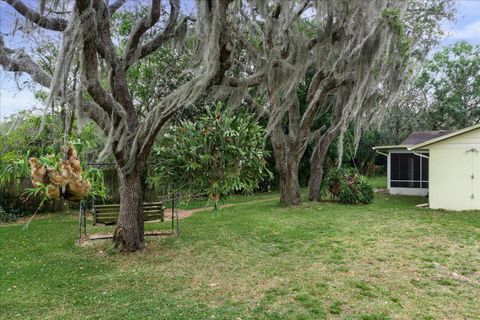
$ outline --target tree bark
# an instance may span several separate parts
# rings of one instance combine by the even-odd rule
[[[333,132],[324,136],[320,139],[312,154],[310,161],[310,176],[309,180],[308,189],[309,194],[308,197],[310,201],[321,201],[321,187],[323,179],[324,171],[324,164],[327,153],[330,146],[333,140],[336,136],[338,132]]]
[[[117,250],[131,252],[139,250],[144,248],[144,226],[143,205],[144,187],[142,184],[142,176],[141,172],[135,171],[131,173],[125,174],[121,169],[117,169],[119,179],[120,193],[120,211],[113,239],[114,246]]]
[[[276,167],[280,175],[280,199],[281,203],[285,206],[297,206],[301,204],[301,199],[300,186],[299,182],[298,175],[299,164],[292,159],[278,159],[276,156],[276,162],[281,161],[281,165]]]
[[[323,176],[324,172],[323,167],[326,155],[327,148],[319,148],[318,151],[313,153],[310,162],[310,176],[308,185],[308,189],[309,195],[308,197],[310,201],[321,201],[321,185],[323,180]]]
[[[296,146],[294,142],[290,141],[289,137],[282,132],[277,131],[271,136],[276,166],[276,168],[280,176],[279,183],[280,181],[280,201],[283,206],[297,206],[301,204],[300,186],[298,177],[299,163],[304,151],[304,149],[300,156],[296,150]]]

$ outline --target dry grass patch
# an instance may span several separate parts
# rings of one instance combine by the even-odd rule
[[[0,306],[3,318],[63,318],[67,309],[73,318],[180,319],[457,319],[471,319],[479,315],[480,213],[450,213],[414,208],[425,199],[394,197],[379,195],[371,206],[343,206],[333,203],[307,204],[299,208],[287,209],[279,207],[276,200],[265,200],[227,208],[217,216],[197,214],[181,221],[181,238],[165,237],[147,239],[147,250],[127,256],[113,252],[108,241],[102,241],[86,247],[75,246],[76,222],[75,217],[59,215],[35,221],[27,231],[14,224],[0,229],[0,294]],[[154,223],[146,225],[146,230],[169,229],[169,223]],[[109,228],[95,227],[95,231],[105,231]],[[13,292],[13,284],[23,291]]]

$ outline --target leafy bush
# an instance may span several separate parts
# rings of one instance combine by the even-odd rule
[[[18,209],[5,207],[0,203],[0,223],[14,222],[25,215],[25,213],[19,210]]]
[[[206,114],[194,122],[190,121],[183,121],[178,125],[171,125],[164,135],[161,144],[154,149],[153,170],[148,180],[149,185],[170,184],[187,194],[206,193],[215,206],[220,199],[233,192],[245,191],[250,192],[257,188],[261,180],[270,176],[270,172],[266,168],[265,157],[269,155],[265,148],[265,130],[259,126],[252,116],[241,112],[229,110],[220,103],[213,108],[206,107]]]
[[[324,185],[327,193],[329,193],[334,199],[338,199],[341,203],[348,204],[368,204],[373,201],[374,193],[373,188],[367,178],[356,173],[351,170],[337,169],[329,172],[325,179]]]
[[[18,183],[21,178],[29,175],[30,169],[28,160],[30,155],[30,151],[26,151],[25,155],[19,156],[12,152],[10,152],[0,155],[0,187],[5,186],[12,182]]]
[[[85,169],[82,173],[82,180],[89,180],[91,184],[90,190],[85,199],[93,199],[91,198],[103,200],[107,199],[108,195],[107,186],[106,188],[105,181],[104,172],[98,168],[90,167]],[[86,201],[89,203],[92,201]]]
[[[4,207],[0,207],[0,223],[3,222],[9,222],[13,220],[14,220],[15,216],[8,213],[2,208]]]

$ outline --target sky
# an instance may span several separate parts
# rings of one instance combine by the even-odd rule
[[[447,35],[434,50],[437,51],[444,47],[461,40],[480,45],[480,0],[456,0],[457,16],[455,22],[446,22],[444,25]],[[27,80],[27,76],[22,76],[16,81],[11,73],[7,73],[0,66],[0,121],[4,118],[20,111],[29,109],[42,107],[40,103],[35,99],[32,91],[17,85]],[[18,34],[13,38],[9,36],[10,31],[15,19],[15,12],[9,5],[2,1],[0,4],[0,31],[5,35],[6,45],[14,47],[21,47],[28,46],[28,42]],[[25,0],[26,3],[33,4],[37,2],[33,0]],[[187,2],[193,2],[193,0],[187,0]]]

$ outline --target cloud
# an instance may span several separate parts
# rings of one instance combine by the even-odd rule
[[[1,117],[6,117],[13,114],[23,110],[31,109],[36,106],[39,106],[39,102],[34,98],[34,93],[30,91],[26,90],[21,91],[11,90],[7,90],[2,88],[0,91],[0,113]]]
[[[460,9],[467,10],[480,9],[480,2],[475,0],[458,0],[457,2]]]
[[[478,41],[480,38],[480,20],[474,22],[464,26],[461,28],[452,30],[449,38],[451,38],[457,40],[473,40]]]

